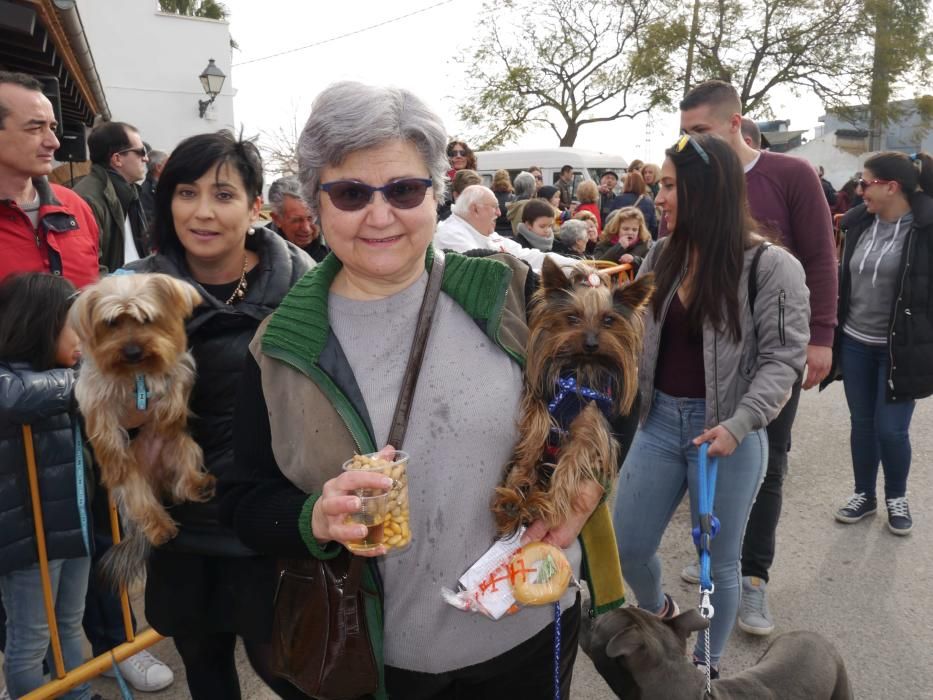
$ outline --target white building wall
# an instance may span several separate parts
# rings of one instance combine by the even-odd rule
[[[194,134],[234,127],[230,35],[228,22],[160,13],[157,0],[78,0],[77,5],[110,108],[113,120],[128,122],[138,128],[143,139],[155,149],[169,151],[182,139]],[[198,77],[212,57],[227,77],[222,90],[204,119],[198,117],[198,101],[207,99]]]
[[[830,133],[811,140],[804,144],[787,152],[786,154],[804,159],[810,163],[816,168],[820,165],[824,166],[825,176],[838,191],[856,172],[861,170],[861,165],[867,155],[857,156],[837,148],[834,144],[835,134]]]

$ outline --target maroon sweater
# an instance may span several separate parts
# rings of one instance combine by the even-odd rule
[[[780,242],[799,259],[804,269],[810,294],[810,344],[831,347],[837,319],[837,268],[831,214],[817,174],[813,166],[801,159],[788,155],[764,151],[751,171],[746,173],[747,195],[752,216],[764,226],[764,232],[778,237]]]

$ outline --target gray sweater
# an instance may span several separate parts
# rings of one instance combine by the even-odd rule
[[[472,319],[447,294],[441,293],[413,404],[404,449],[412,456],[408,468],[412,545],[403,552],[390,554],[379,561],[385,592],[385,664],[424,673],[441,673],[489,660],[526,641],[553,620],[553,606],[531,607],[497,621],[453,608],[441,599],[441,587],[455,588],[458,579],[492,544],[496,535],[489,503],[516,441],[521,389],[521,369],[485,335]],[[376,445],[385,445],[427,280],[427,272],[413,286],[383,300],[358,302],[330,293],[329,320],[353,370],[371,419]],[[578,542],[565,552],[575,572],[579,575],[581,552]],[[575,592],[569,589],[561,605],[572,605]]]
[[[913,223],[913,215],[910,211],[896,221],[886,222],[876,216],[874,224],[859,239],[850,261],[849,268],[851,284],[849,310],[843,330],[845,334],[862,343],[873,345],[886,345],[893,305],[898,283],[897,277],[904,244]]]

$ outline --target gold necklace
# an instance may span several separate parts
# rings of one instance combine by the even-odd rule
[[[226,305],[230,305],[237,301],[241,300],[245,295],[248,285],[246,278],[248,261],[248,256],[244,254],[243,266],[239,282],[231,295],[225,302]]]

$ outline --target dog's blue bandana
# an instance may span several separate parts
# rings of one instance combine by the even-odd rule
[[[554,417],[556,424],[551,430],[548,448],[549,452],[559,450],[561,440],[567,434],[570,424],[589,402],[595,402],[608,420],[612,416],[613,398],[608,392],[601,392],[590,387],[578,385],[576,377],[572,375],[565,375],[558,378],[555,397],[548,403],[548,411]]]
[[[135,381],[136,403],[137,410],[144,411],[148,408],[148,401],[151,395],[146,385],[144,374],[137,374]]]

